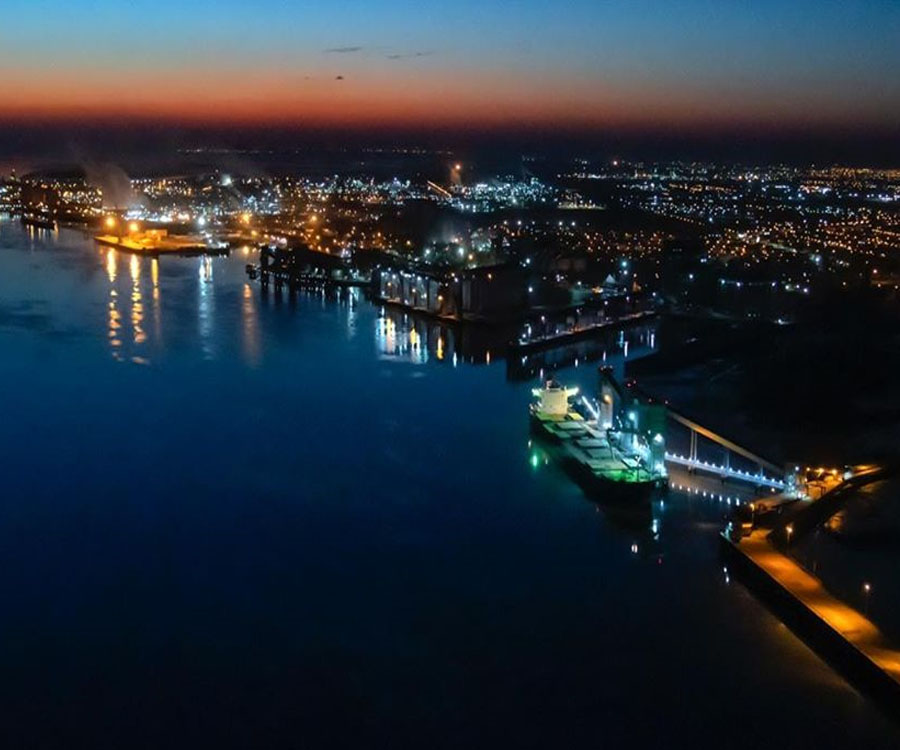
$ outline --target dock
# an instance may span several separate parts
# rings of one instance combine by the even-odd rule
[[[92,237],[98,244],[128,253],[151,256],[168,255],[202,255],[207,254],[216,255],[229,253],[228,247],[212,247],[196,238],[185,238],[181,239],[168,237],[162,239],[144,240],[112,235],[99,235]]]
[[[526,339],[520,339],[510,342],[509,347],[511,353],[522,354],[544,350],[576,342],[590,337],[605,330],[641,323],[656,317],[657,313],[654,309],[625,315],[605,320],[591,325],[576,327],[557,333]]]
[[[290,290],[305,287],[368,287],[371,283],[371,277],[359,271],[343,258],[302,245],[283,247],[259,245],[259,265],[248,264],[245,269],[249,278],[258,279],[263,287],[267,287],[271,281],[277,291],[285,286]]]
[[[793,520],[787,520],[774,530],[756,528],[736,541],[729,533],[723,533],[721,540],[723,558],[730,570],[752,590],[766,600],[792,629],[851,682],[874,698],[892,715],[900,717],[900,649],[885,636],[871,620],[830,593],[821,581],[806,570],[783,551],[794,530]],[[795,515],[821,515],[813,511],[816,505],[846,492],[848,482],[841,482],[819,500],[807,502]],[[868,481],[876,481],[878,474],[873,472]],[[852,483],[849,487],[860,486],[864,480]]]
[[[317,287],[327,286],[334,287],[354,287],[365,288],[371,285],[370,280],[363,277],[351,276],[341,277],[323,273],[305,272],[292,272],[284,270],[268,270],[256,265],[248,264],[245,269],[249,278],[254,280],[259,279],[263,286],[267,286],[271,281],[277,289],[286,286],[290,288]]]

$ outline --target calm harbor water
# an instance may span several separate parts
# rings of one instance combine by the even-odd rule
[[[834,594],[850,605],[866,613],[894,642],[900,642],[900,614],[896,610],[900,595],[900,505],[897,501],[900,494],[900,482],[895,478],[874,483],[863,488],[851,498],[840,512],[797,544],[794,555],[807,569],[814,571]]]
[[[243,274],[249,257],[146,259],[101,249],[77,232],[34,232],[0,218],[0,458],[5,470],[0,516],[0,647],[2,731],[8,747],[346,746],[373,747],[677,747],[691,745],[810,747],[897,747],[900,730],[816,657],[724,571],[715,554],[724,502],[675,492],[655,512],[658,539],[600,511],[530,447],[526,411],[534,381],[510,375],[498,352],[460,347],[461,335],[378,309],[355,293],[267,296]],[[559,372],[562,379],[592,387],[595,368],[582,364]],[[634,332],[631,353],[647,345],[646,332]]]

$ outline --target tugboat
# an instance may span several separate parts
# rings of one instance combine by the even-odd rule
[[[547,453],[560,464],[591,498],[604,503],[648,503],[655,490],[666,486],[663,440],[661,433],[648,438],[638,427],[636,413],[630,414],[629,425],[623,426],[601,423],[601,410],[595,410],[587,399],[582,400],[586,414],[582,414],[569,401],[578,394],[578,388],[566,388],[551,377],[541,388],[532,390],[536,400],[530,407],[531,431],[545,444]]]

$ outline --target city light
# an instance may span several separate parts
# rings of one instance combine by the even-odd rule
[[[900,0],[892,2],[393,3],[12,1],[0,13],[0,376],[4,506],[4,747],[242,746],[667,748],[900,747],[900,615],[896,499],[900,491],[900,44]]]

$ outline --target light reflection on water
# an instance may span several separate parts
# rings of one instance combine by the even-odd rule
[[[108,324],[108,336],[113,358],[117,360],[121,360],[120,348],[122,344],[120,331],[121,327],[121,315],[118,308],[118,291],[115,287],[117,275],[117,254],[115,249],[109,248],[106,252],[106,270],[109,281]]]
[[[157,341],[162,344],[161,338],[162,334],[161,323],[161,312],[159,282],[159,262],[157,258],[152,258],[150,262],[151,266],[152,302],[154,334]]]
[[[131,320],[134,345],[136,349],[147,340],[147,336],[143,329],[144,309],[140,283],[141,260],[137,255],[131,255],[130,268],[132,282],[131,305]],[[133,362],[146,364],[146,360],[135,354],[132,358]]]
[[[0,698],[30,731],[48,725],[74,737],[97,716],[91,736],[122,739],[136,726],[153,728],[155,746],[175,746],[184,735],[171,707],[193,706],[207,738],[237,735],[254,747],[261,727],[290,727],[295,738],[351,726],[362,746],[378,746],[385,737],[435,738],[434,747],[473,746],[501,726],[495,746],[552,746],[565,736],[567,747],[640,746],[671,736],[705,746],[736,733],[752,747],[778,736],[785,746],[828,746],[835,721],[868,746],[887,746],[897,734],[739,586],[724,583],[715,541],[726,506],[713,487],[661,498],[638,529],[588,501],[556,466],[532,463],[526,410],[537,371],[549,367],[589,392],[596,387],[595,361],[620,362],[658,346],[652,327],[510,363],[502,337],[370,305],[354,290],[266,296],[244,273],[245,258],[135,258],[99,248],[71,232],[32,234],[6,221],[0,227],[0,391],[5,397],[0,442],[7,471],[0,511],[0,545],[6,575],[0,577],[0,661],[5,677]],[[747,705],[765,720],[747,722]]]
[[[259,362],[260,352],[260,345],[256,305],[256,296],[250,284],[245,282],[242,289],[241,302],[242,331],[243,353],[246,361],[255,367]]]
[[[214,308],[213,259],[203,255],[199,260],[198,306],[199,335],[201,348],[205,359],[212,359],[214,355],[214,346],[212,338]]]

